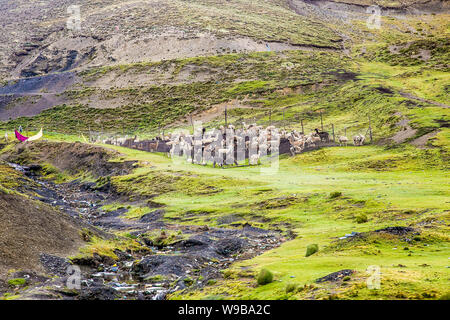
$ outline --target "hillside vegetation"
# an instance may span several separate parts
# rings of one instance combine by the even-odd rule
[[[40,241],[15,261],[10,249],[0,251],[8,263],[0,266],[0,292],[17,297],[35,297],[28,287],[2,289],[1,277],[11,280],[7,268],[42,270],[36,257],[43,251],[91,268],[86,277],[93,277],[100,265],[107,271],[114,265],[140,277],[129,285],[163,286],[166,299],[436,299],[448,296],[449,206],[450,121],[449,30],[450,13],[447,1],[404,0],[400,1],[342,0],[321,1],[255,0],[81,1],[82,31],[66,30],[68,0],[40,2],[38,15],[33,9],[35,2],[0,0],[4,31],[0,36],[0,129],[9,133],[9,140],[0,139],[0,204],[7,209],[0,218],[27,236],[14,238],[10,233],[0,238],[9,248],[36,238]],[[337,136],[366,135],[366,145],[323,148],[293,156],[281,155],[277,174],[263,176],[260,165],[223,169],[189,164],[161,154],[87,142],[88,135],[152,137],[182,128],[192,130],[192,120],[202,120],[207,128],[223,126],[226,107],[228,123],[241,128],[243,122],[311,132],[317,127]],[[28,137],[43,127],[45,140],[22,145],[11,139],[20,125]],[[46,228],[28,226],[25,220],[34,221],[42,215],[56,224],[45,243]],[[36,176],[29,177],[8,167],[7,162],[28,166],[39,164]],[[378,5],[382,12],[380,29],[368,24],[370,5]],[[376,266],[381,271],[381,288],[371,290],[366,282]],[[65,216],[75,213],[96,227],[88,230]],[[155,258],[173,259],[172,265],[146,270]],[[38,189],[45,187],[48,206],[36,200]],[[52,253],[50,248],[62,232],[69,235]],[[207,256],[194,261],[191,254],[196,251]],[[61,198],[68,201],[62,205],[50,205]],[[55,293],[50,285],[39,290]]]

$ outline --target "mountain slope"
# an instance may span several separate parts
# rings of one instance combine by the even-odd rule
[[[326,109],[325,120],[328,126],[349,127],[352,134],[368,126],[367,114],[371,114],[379,129],[376,138],[383,139],[395,133],[397,122],[406,117],[414,119],[413,124],[421,135],[445,127],[448,122],[448,43],[447,39],[448,3],[444,1],[309,1],[291,0],[225,1],[199,0],[191,1],[172,0],[168,1],[80,1],[81,31],[73,31],[66,28],[68,2],[52,1],[40,4],[43,15],[33,15],[31,5],[23,0],[14,4],[2,1],[5,29],[14,31],[2,33],[3,78],[7,79],[0,88],[0,119],[2,128],[12,128],[21,125],[36,131],[42,126],[52,131],[77,132],[100,132],[114,134],[154,134],[165,127],[188,126],[189,115],[201,117],[202,113],[221,109],[224,104],[239,106],[231,114],[231,122],[252,121],[268,123],[268,111],[273,110],[272,120],[287,127],[298,127],[301,117],[314,127],[318,120],[316,110]],[[382,13],[380,29],[370,27],[368,5],[379,5]],[[366,92],[363,115],[354,112],[360,91]],[[207,118],[212,126],[221,121],[221,112]],[[337,105],[333,96],[344,96]],[[17,24],[22,18],[30,23],[25,25]]]

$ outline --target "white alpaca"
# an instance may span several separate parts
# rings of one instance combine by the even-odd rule
[[[249,165],[257,165],[260,158],[260,152],[253,154],[250,155],[249,160]]]
[[[361,146],[363,145],[365,140],[365,136],[361,134],[359,134],[353,137],[353,141],[355,146]]]
[[[348,138],[345,136],[339,136],[338,138],[339,144],[340,146],[344,145],[347,146],[348,142]]]

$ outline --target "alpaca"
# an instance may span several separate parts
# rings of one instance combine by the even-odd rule
[[[249,165],[257,165],[260,158],[260,152],[259,152],[255,154],[251,154],[249,158]]]
[[[338,138],[339,144],[340,146],[344,145],[347,146],[348,142],[348,138],[345,136],[339,136]]]
[[[326,132],[319,132],[319,131],[316,127],[315,132],[320,138],[322,140],[320,141],[327,142],[329,141],[329,134]]]
[[[302,152],[303,150],[303,148],[298,146],[294,146],[290,148],[291,155],[294,156],[294,155]]]
[[[353,137],[354,145],[357,146],[361,146],[363,145],[365,140],[365,136],[361,134],[357,134],[357,135]]]
[[[305,140],[303,139],[294,139],[292,136],[288,139],[290,143],[293,147],[299,147],[303,149],[305,145]]]
[[[155,140],[157,141],[153,141],[149,143],[149,148],[150,152],[156,152],[158,148],[159,144],[159,140]]]
[[[365,140],[365,136],[361,134],[360,135],[361,138],[360,143],[361,147],[363,145]]]

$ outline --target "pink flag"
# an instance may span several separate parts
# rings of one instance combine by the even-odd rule
[[[22,142],[27,140],[29,138],[22,135],[16,130],[15,131],[15,135],[18,140]]]

